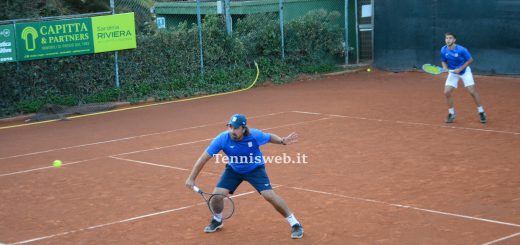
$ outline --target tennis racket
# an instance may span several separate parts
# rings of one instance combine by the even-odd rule
[[[233,200],[229,196],[221,194],[214,194],[206,193],[196,186],[193,186],[193,190],[201,195],[205,201],[211,213],[216,216],[220,216],[223,219],[229,219],[233,215],[235,208]]]
[[[441,67],[429,64],[425,64],[422,66],[422,70],[427,73],[431,74],[436,75],[440,74],[444,72],[453,72],[453,70],[445,70]]]

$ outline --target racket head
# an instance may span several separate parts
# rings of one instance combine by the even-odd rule
[[[214,215],[216,215],[220,214],[223,220],[224,219],[228,219],[233,215],[235,210],[235,206],[233,200],[228,196],[220,194],[212,194],[207,203],[210,210]]]
[[[422,66],[422,70],[427,73],[435,75],[441,74],[442,73],[442,69],[441,67],[429,64],[425,64]]]

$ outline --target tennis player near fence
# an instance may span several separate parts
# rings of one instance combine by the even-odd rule
[[[480,101],[480,96],[476,88],[471,69],[469,66],[473,61],[472,56],[466,48],[460,45],[456,44],[456,35],[451,32],[445,33],[445,41],[446,45],[441,48],[441,57],[442,65],[444,70],[454,70],[449,72],[446,80],[444,92],[448,105],[448,115],[445,123],[453,123],[457,115],[454,108],[454,104],[452,96],[452,92],[457,88],[458,82],[461,78],[463,80],[464,86],[471,95],[477,107],[480,123],[487,123],[487,116]]]

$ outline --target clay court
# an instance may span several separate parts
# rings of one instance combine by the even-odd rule
[[[460,87],[454,94],[458,117],[454,124],[445,124],[446,108],[443,90],[445,75],[434,76],[418,72],[393,73],[378,70],[370,73],[364,71],[306,79],[283,85],[264,85],[239,93],[178,103],[173,103],[74,119],[0,130],[0,244],[223,244],[280,244],[285,243],[318,244],[520,244],[520,113],[520,82],[519,78],[475,76],[489,119],[487,124],[479,123],[475,107],[469,94]],[[301,135],[298,144],[286,146],[268,144],[263,147],[264,155],[307,154],[307,164],[267,164],[267,169],[276,192],[285,199],[305,227],[305,236],[300,240],[291,240],[289,224],[248,184],[243,182],[235,194],[236,212],[219,233],[207,234],[201,232],[211,216],[201,197],[185,187],[184,183],[195,161],[215,136],[224,130],[228,117],[236,112],[247,114],[250,126],[284,136],[294,131]],[[196,183],[206,191],[212,190],[225,166],[209,161]],[[64,164],[60,169],[51,166],[54,159],[61,159]]]

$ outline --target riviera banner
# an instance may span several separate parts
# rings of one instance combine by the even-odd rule
[[[16,47],[17,60],[21,61],[87,54],[119,50],[136,48],[136,41],[134,15],[133,13],[122,14],[76,19],[72,19],[53,21],[22,23],[15,25],[16,33]]]

